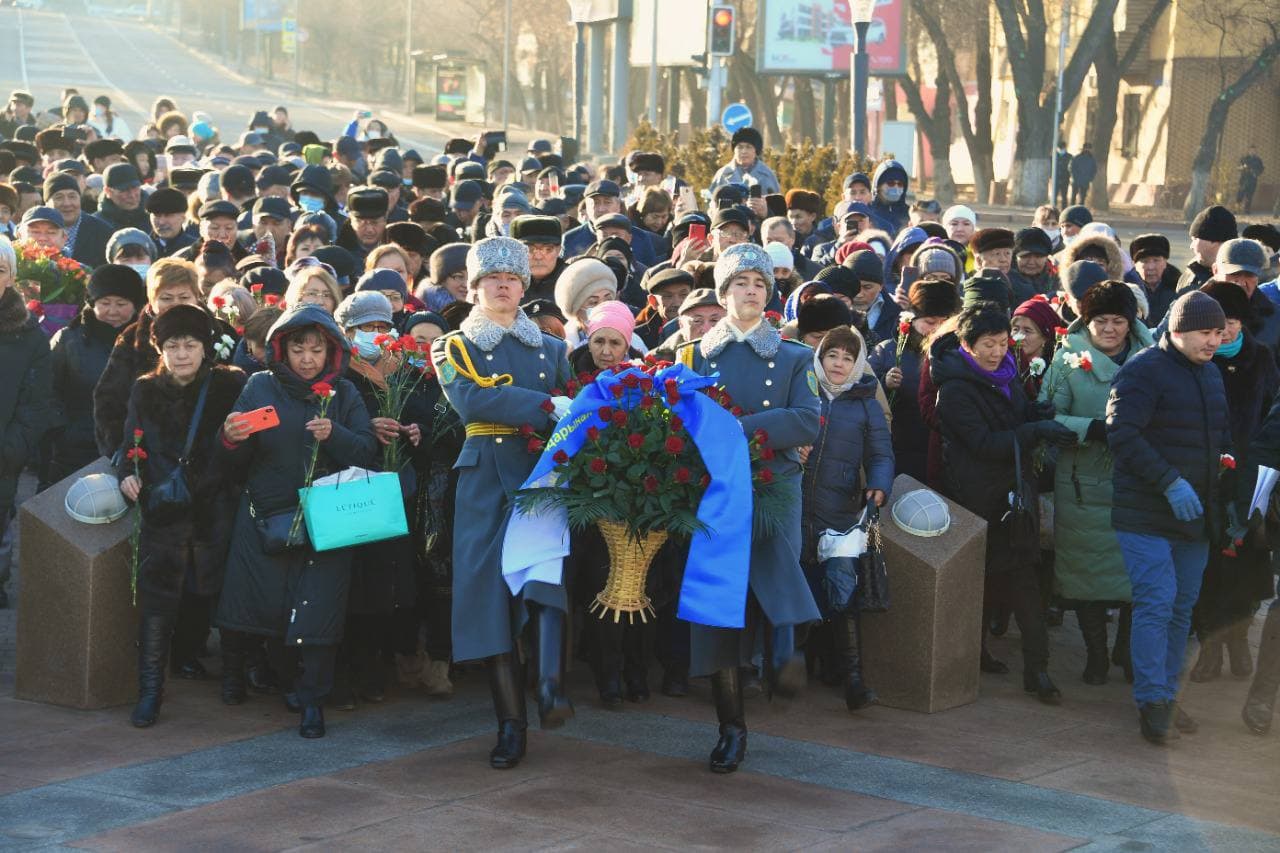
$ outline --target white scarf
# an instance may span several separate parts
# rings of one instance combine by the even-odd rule
[[[859,353],[849,377],[844,383],[834,384],[829,381],[822,366],[820,353],[816,349],[813,359],[815,373],[818,379],[821,390],[826,397],[833,400],[849,390],[860,381],[867,369],[866,347],[865,342],[857,329],[851,329],[859,342]]]

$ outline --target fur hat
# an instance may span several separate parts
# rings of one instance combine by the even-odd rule
[[[1215,205],[1206,208],[1199,212],[1193,220],[1189,229],[1191,237],[1219,243],[1236,238],[1238,234],[1237,220],[1230,210],[1220,205]]]
[[[734,147],[740,143],[746,143],[753,146],[758,157],[763,149],[763,138],[760,131],[752,127],[744,127],[735,132],[731,139],[731,143]]]
[[[914,281],[909,290],[909,299],[912,312],[918,317],[948,317],[960,311],[960,300],[955,284],[944,279],[927,278]]]
[[[1011,307],[1011,287],[1007,278],[998,269],[982,269],[973,277],[964,283],[962,304],[966,309],[980,302],[992,302],[998,304],[1001,310],[1008,314]]]
[[[1148,257],[1161,257],[1166,259],[1170,258],[1171,248],[1168,238],[1163,235],[1156,233],[1141,234],[1132,240],[1129,246],[1129,253],[1134,264]]]
[[[1076,261],[1063,271],[1062,276],[1063,289],[1076,301],[1083,299],[1089,289],[1108,279],[1107,271],[1102,265],[1089,261]]]
[[[467,254],[466,266],[469,287],[474,286],[479,279],[487,275],[498,273],[511,273],[520,278],[523,284],[527,289],[530,278],[530,273],[528,249],[523,243],[508,237],[498,237],[482,239],[471,246]]]
[[[429,269],[431,281],[439,287],[451,275],[457,272],[465,270],[467,265],[467,257],[470,247],[467,243],[452,243],[436,249],[431,255],[429,261]]]
[[[805,335],[815,332],[825,332],[841,326],[848,328],[853,322],[852,313],[843,301],[833,295],[821,294],[800,305],[797,314],[797,333],[802,339]]]
[[[1137,321],[1138,305],[1133,293],[1125,283],[1111,280],[1107,280],[1099,283],[1089,289],[1082,298],[1078,300],[1078,315],[1085,324],[1100,315],[1122,315],[1132,327]]]
[[[1220,280],[1211,280],[1200,287],[1200,292],[1207,294],[1218,302],[1227,318],[1245,322],[1249,319],[1250,314],[1249,305],[1249,297],[1242,287],[1232,282]]]
[[[803,189],[790,189],[785,196],[787,210],[795,209],[809,212],[818,217],[823,216],[823,199],[818,193]]]
[[[844,295],[851,300],[858,295],[860,288],[860,282],[854,271],[847,265],[837,265],[827,267],[819,271],[814,280],[826,286],[833,293]],[[875,253],[868,250],[863,251],[875,258]]]
[[[212,319],[205,309],[194,305],[180,304],[168,309],[156,317],[151,327],[151,341],[159,352],[167,340],[178,337],[191,337],[203,343],[206,359],[212,358],[214,329]]]
[[[1186,332],[1225,328],[1226,316],[1220,303],[1206,293],[1195,290],[1187,293],[1180,297],[1171,305],[1167,316],[1169,332]]]
[[[1027,254],[1047,256],[1053,254],[1051,241],[1046,233],[1042,229],[1032,226],[1019,231],[1015,237],[1014,246],[1015,255]]]
[[[976,254],[999,249],[1013,249],[1015,244],[1015,235],[1011,230],[997,227],[979,229],[974,233],[969,244],[972,251]]]
[[[137,272],[130,267],[118,264],[106,264],[94,270],[88,284],[86,302],[91,305],[99,299],[106,297],[120,297],[132,302],[136,309],[140,309],[146,302],[145,284]]]
[[[617,277],[609,266],[598,258],[583,257],[567,265],[557,280],[555,287],[555,303],[566,316],[571,318],[577,315],[582,305],[590,295],[601,289],[609,289],[616,297],[618,285]]]
[[[731,280],[740,273],[751,271],[759,272],[764,279],[767,290],[766,301],[772,298],[774,288],[773,261],[767,251],[760,246],[752,243],[741,243],[732,246],[725,250],[716,261],[714,273],[717,297],[723,299]]]

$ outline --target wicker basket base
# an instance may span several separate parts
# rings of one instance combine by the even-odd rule
[[[667,539],[667,531],[650,531],[638,539],[630,535],[625,524],[613,521],[599,521],[598,526],[610,553],[610,571],[604,589],[598,593],[588,611],[605,620],[611,612],[616,624],[625,613],[629,623],[634,623],[637,613],[642,623],[647,621],[648,616],[657,616],[645,591],[647,574],[653,557]]]

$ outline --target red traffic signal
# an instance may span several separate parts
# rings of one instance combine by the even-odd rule
[[[723,5],[712,6],[711,13],[711,22],[708,54],[715,56],[731,56],[735,51],[735,32],[736,10],[733,6]]]

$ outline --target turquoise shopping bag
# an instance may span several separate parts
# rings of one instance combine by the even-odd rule
[[[360,545],[407,535],[408,530],[398,473],[393,472],[377,473],[354,468],[318,481],[310,487],[298,490],[308,535],[315,551],[324,551]]]

